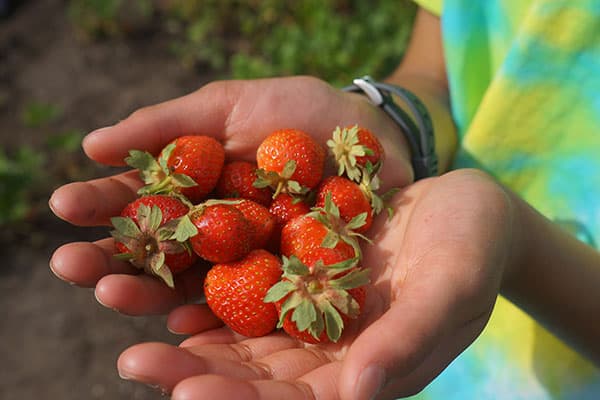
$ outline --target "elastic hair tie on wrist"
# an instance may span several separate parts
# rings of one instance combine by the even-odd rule
[[[373,104],[381,108],[400,128],[406,138],[412,154],[411,162],[413,169],[415,181],[424,178],[437,175],[438,169],[438,162],[435,149],[433,125],[428,110],[418,97],[411,92],[401,87],[375,81],[368,76],[354,79],[352,85],[342,88],[342,91],[364,93]],[[411,113],[412,117],[395,103],[392,94],[396,96],[406,104]]]

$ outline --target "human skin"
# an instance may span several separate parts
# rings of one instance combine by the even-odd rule
[[[277,332],[261,338],[245,339],[223,327],[204,304],[185,304],[199,297],[202,265],[177,277],[175,292],[146,275],[135,275],[130,266],[113,259],[110,238],[94,243],[70,243],[56,250],[50,267],[61,279],[93,288],[100,303],[129,315],[169,313],[169,329],[191,336],[178,347],[159,343],[143,343],[127,349],[119,359],[118,366],[121,376],[158,386],[177,399],[225,398],[256,399],[365,399],[379,393],[379,398],[394,398],[419,392],[477,337],[487,322],[498,294],[502,293],[593,360],[600,360],[598,344],[600,303],[594,293],[600,285],[600,258],[595,250],[570,237],[480,170],[458,170],[413,183],[408,151],[401,133],[386,115],[359,95],[344,93],[314,78],[297,77],[254,81],[214,82],[187,96],[140,110],[114,126],[93,133],[84,140],[84,148],[91,160],[119,166],[130,148],[142,148],[155,153],[179,134],[214,134],[232,158],[252,159],[261,139],[274,129],[292,127],[305,130],[324,143],[334,126],[358,123],[378,133],[388,154],[381,174],[385,186],[403,188],[391,201],[396,213],[392,219],[378,218],[370,234],[376,244],[365,246],[363,264],[373,269],[365,309],[358,322],[347,329],[341,342],[324,346],[307,346]],[[447,87],[437,18],[420,11],[405,62],[387,80],[408,87],[426,102],[434,120],[441,168],[449,166],[456,140],[447,105]],[[65,186],[54,192],[49,204],[57,216],[82,226],[105,225],[135,194],[140,183],[134,172]]]

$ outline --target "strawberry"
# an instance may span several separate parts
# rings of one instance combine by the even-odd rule
[[[295,218],[306,214],[311,211],[309,206],[306,202],[305,199],[293,196],[287,193],[280,193],[272,202],[269,208],[269,212],[275,217],[275,225],[274,232],[272,236],[272,243],[275,249],[278,251],[279,247],[281,232],[286,223]]]
[[[383,163],[385,156],[383,147],[377,137],[368,129],[355,125],[355,126],[343,128],[338,127],[334,130],[332,139],[327,141],[327,145],[335,160],[338,167],[338,175],[346,175],[353,181],[360,182],[362,170],[370,165],[376,169]]]
[[[146,186],[140,189],[139,194],[179,194],[185,196],[193,203],[199,202],[214,189],[220,176],[224,163],[225,155],[223,145],[213,138],[208,136],[181,136],[167,145],[156,159],[149,153],[137,150],[130,151],[130,156],[125,159],[127,164],[140,170],[140,175]]]
[[[187,216],[181,218],[174,235],[177,240],[181,242],[189,241],[194,252],[203,259],[215,263],[222,263],[238,260],[246,256],[252,248],[252,242],[255,234],[251,225],[242,212],[232,205],[232,203],[224,200],[209,200],[201,204],[194,206]]]
[[[138,268],[152,275],[159,276],[169,287],[174,287],[172,275],[182,271],[190,266],[196,259],[195,255],[186,244],[171,239],[176,227],[175,223],[189,211],[189,207],[174,197],[159,195],[149,195],[137,199],[126,206],[122,211],[120,217],[111,218],[111,222],[115,229],[111,233],[115,241],[117,252],[116,256],[121,259],[126,260]]]
[[[280,251],[282,255],[289,257],[293,255],[301,257],[307,252],[315,248],[324,247],[330,247],[338,250],[348,258],[351,258],[360,253],[357,241],[354,237],[338,232],[324,220],[320,212],[316,211],[293,219],[284,226],[281,233],[280,246]]]
[[[369,199],[362,189],[360,185],[342,176],[330,176],[322,182],[317,191],[316,207],[325,207],[326,196],[329,194],[334,204],[338,207],[341,218],[347,223],[359,215],[364,214],[364,224],[355,229],[356,232],[364,233],[370,228],[373,218],[373,211]]]
[[[282,129],[274,132],[264,139],[257,150],[256,158],[259,169],[258,176],[255,186],[260,188],[270,186],[275,190],[274,197],[278,196],[282,191],[294,194],[304,194],[318,185],[322,177],[325,163],[326,150],[308,134],[302,131],[294,129]]]
[[[264,206],[269,207],[272,199],[272,192],[268,187],[260,188],[253,187],[253,184],[257,177],[256,172],[258,168],[256,164],[245,161],[233,161],[224,165],[218,182],[215,190],[217,195],[221,198],[243,198],[252,200]]]
[[[216,264],[209,270],[204,283],[204,291],[207,303],[213,313],[234,331],[244,336],[253,337],[266,335],[275,329],[278,319],[276,308],[274,304],[264,302],[263,300],[268,290],[279,281],[282,272],[280,259],[274,255],[262,249],[252,250],[244,259],[235,262]]]
[[[276,218],[268,211],[270,210],[258,203],[248,199],[228,199],[233,201],[232,206],[240,210],[249,223],[252,233],[252,248],[264,248],[272,237],[276,226]]]
[[[281,254],[286,256],[295,255],[300,257],[307,251],[317,247],[335,248],[349,257],[361,257],[361,250],[357,239],[361,238],[369,242],[369,239],[356,230],[365,224],[368,215],[364,212],[355,216],[348,222],[344,221],[340,215],[339,209],[332,200],[331,193],[325,193],[324,207],[314,207],[310,213],[290,221],[283,227],[280,240]]]
[[[279,314],[279,324],[290,336],[309,343],[320,343],[337,342],[350,321],[358,317],[364,305],[366,291],[364,286],[369,282],[369,270],[358,268],[358,259],[348,259],[345,255],[334,249],[324,248],[316,248],[299,257],[284,258],[282,267],[283,271],[282,279],[268,291],[264,301],[268,303],[275,303]]]
[[[270,213],[275,217],[277,225],[281,227],[291,220],[308,213],[311,211],[309,205],[302,198],[296,197],[286,193],[282,193],[273,200],[269,208]]]

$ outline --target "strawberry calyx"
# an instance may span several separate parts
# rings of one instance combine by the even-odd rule
[[[365,224],[367,219],[367,212],[361,213],[352,218],[349,222],[345,222],[341,216],[339,209],[332,199],[331,193],[327,193],[325,199],[323,207],[313,207],[311,212],[306,215],[319,221],[329,230],[323,239],[321,246],[327,248],[334,248],[338,243],[341,240],[352,246],[357,257],[361,257],[361,250],[357,238],[360,238],[370,243],[370,239],[355,231]]]
[[[368,284],[370,270],[357,267],[359,258],[349,259],[336,264],[326,265],[320,260],[310,266],[305,265],[297,257],[292,255],[288,258],[284,256],[282,266],[283,272],[282,279],[269,289],[264,299],[266,303],[283,301],[281,309],[278,327],[282,326],[288,313],[300,332],[307,331],[317,340],[325,330],[330,341],[337,342],[341,336],[344,326],[342,315],[355,319],[360,313],[360,306],[348,291]]]
[[[357,157],[363,157],[367,155],[374,155],[373,150],[361,144],[360,145],[358,133],[360,128],[357,124],[349,128],[344,128],[336,127],[332,135],[332,139],[329,139],[326,143],[335,160],[338,170],[338,175],[346,175],[351,181],[360,182],[363,173],[361,167],[357,162]]]
[[[180,194],[182,188],[186,188],[193,187],[198,185],[192,178],[185,174],[179,173],[175,173],[168,167],[167,163],[175,147],[175,143],[169,143],[162,151],[158,159],[146,151],[136,150],[129,150],[129,157],[125,158],[125,162],[130,166],[140,171],[140,177],[145,185],[138,190],[138,195],[159,194]]]
[[[338,168],[337,172],[339,176],[346,176],[351,180],[357,182],[368,199],[373,210],[374,215],[377,215],[386,209],[390,218],[393,214],[392,208],[386,205],[388,201],[399,189],[394,188],[381,195],[377,193],[380,189],[380,185],[379,172],[382,166],[381,160],[374,164],[367,160],[364,165],[358,164],[357,157],[374,155],[373,150],[366,146],[361,144],[358,135],[360,129],[357,124],[349,128],[344,128],[336,127],[333,133],[333,137],[327,141],[327,144]]]
[[[274,191],[273,195],[273,199],[283,192],[295,195],[305,195],[309,192],[309,188],[303,186],[295,180],[290,179],[296,170],[296,161],[292,160],[288,160],[284,166],[283,170],[279,173],[275,171],[270,171],[260,168],[256,171],[257,178],[253,184],[253,186],[259,189],[269,187]]]
[[[137,210],[137,224],[131,217],[111,217],[111,223],[115,229],[110,232],[113,238],[124,246],[128,251],[114,255],[119,259],[130,262],[134,266],[162,279],[169,287],[174,288],[174,283],[172,273],[169,267],[165,262],[165,255],[170,254],[175,254],[187,251],[191,251],[186,243],[181,243],[171,239],[176,229],[177,220],[172,220],[162,225],[162,212],[158,206],[149,207],[141,203]]]
[[[387,204],[392,197],[401,189],[398,188],[392,188],[381,195],[377,193],[380,189],[381,181],[379,178],[378,172],[381,166],[381,162],[373,165],[369,162],[367,162],[364,169],[359,186],[369,201],[374,214],[377,215],[386,209],[390,218],[393,216],[393,208],[388,206]]]

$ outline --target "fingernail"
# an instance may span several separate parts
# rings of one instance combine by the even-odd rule
[[[119,377],[124,380],[131,380],[132,378],[128,375],[124,373],[119,370],[118,371]]]
[[[142,383],[146,386],[154,390],[155,390],[159,391],[161,395],[165,396],[169,394],[169,390],[163,386],[159,384],[153,384],[145,382],[140,382]],[[134,377],[126,374],[119,370],[118,371],[119,377],[124,380],[128,381],[136,379]]]
[[[54,204],[54,196],[55,190],[51,195],[48,201],[48,205],[51,211],[55,214],[56,214],[56,208]]]
[[[83,138],[82,144],[85,148],[85,143],[92,139],[92,140],[99,135],[113,127],[113,125],[109,126],[108,126],[97,129],[89,133]]]
[[[97,286],[95,291],[94,289],[94,295],[97,302],[104,307],[112,310],[116,312],[120,312],[119,309],[116,308],[106,304],[102,301],[101,300],[99,294],[98,296]]]
[[[87,136],[91,136],[99,134],[112,128],[114,126],[112,125],[108,126],[107,126],[100,128],[99,128],[89,133]]]
[[[183,332],[179,332],[172,328],[168,325],[167,324],[167,329],[171,334],[178,335],[185,335],[185,333]]]
[[[381,391],[385,383],[385,371],[380,365],[371,365],[362,372],[358,380],[357,389],[357,399],[374,399],[377,394]]]
[[[49,267],[53,274],[58,278],[65,282],[66,282],[71,285],[75,285],[75,282],[72,281],[63,276],[62,274],[58,272],[61,268],[61,264],[62,263],[58,262],[58,270],[57,267],[57,263],[54,259],[54,255],[50,260],[49,263]]]

